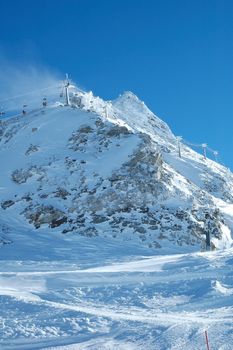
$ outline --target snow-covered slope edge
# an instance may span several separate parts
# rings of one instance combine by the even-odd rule
[[[230,232],[233,220],[232,201],[233,197],[232,176],[225,168],[211,160],[207,160],[186,146],[182,145],[182,158],[178,157],[176,138],[167,125],[152,113],[134,94],[127,92],[114,101],[106,102],[88,93],[74,92],[71,97],[72,107],[55,104],[26,116],[1,122],[0,131],[1,142],[0,159],[2,166],[0,181],[1,191],[1,217],[2,243],[8,243],[12,240],[10,232],[17,230],[35,231],[38,236],[46,227],[66,234],[75,233],[90,237],[95,236],[117,237],[123,240],[134,240],[152,248],[168,247],[169,245],[188,246],[195,246],[199,249],[205,238],[206,231],[211,231],[213,247],[226,247],[232,244]]]

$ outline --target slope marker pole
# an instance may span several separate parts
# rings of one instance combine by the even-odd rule
[[[205,329],[205,337],[207,350],[210,350],[209,344],[207,331]]]

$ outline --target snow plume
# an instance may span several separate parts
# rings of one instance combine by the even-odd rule
[[[0,57],[0,108],[6,110],[17,110],[22,108],[23,104],[31,105],[32,108],[39,104],[43,97],[50,95],[60,94],[59,93],[60,78],[58,74],[49,70],[49,69],[39,65],[34,65],[30,63],[17,63],[8,61],[4,58]]]

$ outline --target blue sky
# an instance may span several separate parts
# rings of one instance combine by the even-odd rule
[[[130,90],[137,94],[154,112],[169,124],[175,134],[184,136],[187,140],[196,143],[206,142],[210,147],[219,151],[223,162],[233,169],[233,159],[232,155],[233,143],[232,131],[233,125],[233,0],[227,0],[69,0],[43,1],[9,0],[0,2],[1,21],[0,26],[0,53],[4,58],[19,65],[21,62],[44,66],[61,73],[69,72],[71,77],[81,86],[106,99],[112,99],[125,90]]]

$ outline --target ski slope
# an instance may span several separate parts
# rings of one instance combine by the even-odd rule
[[[233,288],[233,248],[226,251],[151,256],[142,255],[142,248],[136,245],[123,249],[121,242],[106,241],[104,248],[101,239],[92,239],[87,248],[83,239],[76,238],[77,250],[75,259],[63,260],[62,255],[60,260],[41,261],[2,260],[0,264],[0,281],[1,309],[0,313],[1,331],[0,349],[146,349],[172,350],[191,349],[205,349],[204,330],[208,331],[211,349],[215,350],[232,349],[233,339],[233,308],[232,304]],[[120,250],[121,256],[113,255],[113,250]],[[94,256],[89,253],[92,249]],[[93,259],[87,259],[88,255]]]

